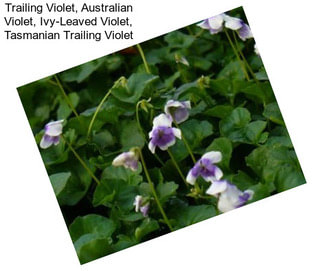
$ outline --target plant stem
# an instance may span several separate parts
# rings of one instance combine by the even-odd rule
[[[229,34],[225,28],[224,29],[224,33],[225,33],[228,40],[231,46],[233,51],[237,58],[240,64],[244,74],[248,82],[249,80],[250,82],[250,78],[247,72],[243,61],[240,59],[239,54],[232,41]]]
[[[86,164],[76,151],[72,146],[65,138],[62,134],[61,137],[68,146],[73,153],[74,155],[78,160],[84,168],[88,173],[95,181],[98,185],[100,185],[100,181],[98,179],[91,170]]]
[[[101,101],[96,110],[92,118],[88,128],[87,137],[89,137],[91,132],[92,127],[96,118],[98,113],[106,100],[108,98],[112,91],[112,87],[106,94]]]
[[[183,181],[188,188],[188,185],[184,176],[180,168],[175,159],[173,155],[169,149],[167,149],[167,151],[174,165]]]
[[[147,61],[142,48],[140,44],[137,44],[136,46],[140,54],[142,59],[147,73],[150,74],[151,72],[148,65]]]
[[[158,207],[160,212],[162,215],[165,222],[171,231],[173,231],[173,229],[165,212],[160,202],[155,189],[154,187],[154,183],[153,183],[149,174],[148,171],[143,155],[141,150],[138,148],[140,156],[141,161],[143,166],[146,177],[150,186],[150,188],[156,201]]]
[[[238,40],[237,39],[236,34],[233,30],[233,34],[236,46],[241,57],[244,62],[245,65],[249,71],[255,81],[257,82],[258,80],[255,75],[253,71],[245,57],[243,53],[238,44]]]
[[[144,139],[146,144],[149,142],[147,141],[146,136],[142,128],[139,116],[139,107],[142,101],[139,101],[136,105],[136,116],[137,126],[141,134]],[[152,155],[154,155],[154,156],[163,167],[165,165],[163,161],[162,161],[159,157],[156,153]]]
[[[65,91],[57,75],[54,75],[54,77],[59,88],[60,89],[63,96],[69,106],[73,112],[75,116],[79,119],[79,115],[73,105]]]
[[[177,122],[175,120],[174,122],[175,126],[181,131],[181,136],[185,146],[191,157],[194,164],[196,163],[196,160],[192,151],[184,135],[184,134],[180,128]]]

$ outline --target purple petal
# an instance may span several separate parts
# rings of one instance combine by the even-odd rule
[[[187,109],[185,108],[176,108],[178,109],[174,110],[173,117],[175,119],[176,123],[181,123],[188,119],[189,115],[189,113]]]
[[[50,136],[46,134],[44,134],[41,140],[40,145],[41,148],[46,149],[48,148],[54,143],[55,137]]]
[[[241,40],[245,41],[245,40],[253,37],[252,33],[249,26],[247,24],[243,23],[242,27],[238,30],[238,34],[241,39]]]
[[[160,147],[164,147],[175,140],[175,136],[172,128],[171,127],[159,126],[153,130],[151,143],[156,146]]]

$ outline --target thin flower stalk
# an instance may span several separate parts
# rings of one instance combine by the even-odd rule
[[[159,210],[162,215],[165,222],[171,231],[173,231],[173,229],[165,212],[160,202],[152,181],[147,168],[142,152],[138,147],[138,149],[140,157],[143,167],[144,171],[150,187],[151,191],[152,192],[157,204]]]

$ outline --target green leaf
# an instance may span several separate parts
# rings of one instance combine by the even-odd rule
[[[57,119],[67,119],[70,115],[72,112],[72,110],[70,106],[64,98],[61,98],[60,104],[57,110]],[[76,108],[78,104],[80,99],[77,93],[75,92],[71,92],[73,93],[68,94],[68,98],[74,108]]]
[[[222,161],[217,164],[221,167],[229,168],[230,161],[232,153],[232,144],[230,140],[224,137],[220,137],[222,138],[217,138],[213,140],[211,144],[206,148],[205,152],[216,151],[220,151],[222,155]]]
[[[190,147],[193,151],[199,147],[202,140],[209,136],[213,133],[213,128],[211,124],[207,121],[200,121],[193,119],[187,121],[180,125],[181,130],[185,137]],[[171,147],[171,150],[176,160],[180,161],[186,158],[189,154],[182,140],[177,140],[175,145]]]
[[[80,237],[86,234],[94,234],[98,237],[105,238],[110,238],[113,233],[116,229],[116,226],[114,222],[110,219],[106,218],[106,217],[94,214],[90,214],[85,216],[76,218],[69,227],[69,231],[73,242],[77,241]]]
[[[113,248],[109,239],[103,238],[100,237],[95,234],[86,234],[82,236],[74,243],[74,244],[80,263],[83,264],[99,258],[107,255],[113,252]]]
[[[240,63],[238,62],[240,61],[232,61],[223,68],[218,74],[217,78],[224,78],[232,80],[235,79],[244,80],[244,76],[245,77]]]
[[[248,143],[257,144],[258,142],[262,142],[266,140],[268,135],[266,133],[263,137],[262,133],[266,127],[266,122],[260,120],[256,121],[250,122],[251,118],[250,112],[247,109],[238,107],[239,108],[234,109],[230,115],[220,121],[219,125],[220,129],[221,135],[227,137],[234,142]]]
[[[262,134],[262,133],[266,127],[267,123],[264,121],[260,121],[260,120],[258,121],[254,121],[248,124],[245,129],[246,138],[255,144],[258,143]]]
[[[70,158],[68,163],[60,165],[60,169],[67,172],[67,171],[71,172],[71,175],[66,182],[64,187],[61,191],[57,196],[58,201],[61,206],[65,205],[72,206],[78,203],[84,196],[88,190],[92,182],[92,178],[89,174],[79,162],[76,158],[72,156],[72,158]],[[94,167],[90,164],[86,158],[82,157],[83,160],[92,171],[95,172]]]
[[[63,81],[67,82],[71,82],[76,81],[77,83],[81,83],[82,82],[86,79],[103,64],[105,60],[104,58],[100,58],[83,64],[72,68],[61,73],[60,76]]]
[[[273,91],[269,82],[263,82],[265,83],[259,82],[261,83],[250,83],[246,85],[247,86],[241,88],[239,92],[246,94],[247,97],[256,102],[259,103],[267,104],[272,102],[275,101],[275,97]]]
[[[136,122],[134,121],[127,121],[122,123],[120,138],[120,142],[123,147],[124,150],[128,150],[133,147],[138,147],[142,148],[145,144],[145,139],[139,129]]]
[[[284,126],[284,121],[281,114],[280,110],[276,101],[265,106],[264,112],[263,115],[268,119],[273,122]]]
[[[117,243],[113,245],[114,251],[119,251],[125,249],[134,245],[138,243],[138,242],[135,238],[126,236],[127,235],[118,235],[118,239],[119,239]]]
[[[212,108],[207,110],[202,114],[208,115],[206,116],[216,117],[222,119],[226,117],[231,113],[234,108],[232,106],[228,105],[217,105],[219,106],[215,106]]]
[[[141,224],[140,226],[136,228],[135,233],[136,240],[139,242],[140,241],[146,236],[152,232],[153,232],[159,229],[159,225],[157,221],[153,219],[149,218],[146,218]]]
[[[255,180],[250,177],[249,175],[244,172],[240,170],[239,170],[237,174],[234,175],[232,179],[232,183],[236,185],[241,191],[243,191],[247,189],[249,189],[249,187],[255,184]]]
[[[135,197],[138,193],[137,185],[142,182],[142,178],[139,174],[141,171],[141,167],[135,172],[125,168],[121,167],[116,167],[110,166],[103,171],[101,180],[101,184],[97,186],[94,192],[93,199],[92,203],[95,207],[100,205],[109,206],[113,203],[118,204],[119,207],[124,210],[130,210],[133,208],[133,204]]]
[[[112,95],[121,101],[128,103],[137,103],[142,96],[147,86],[148,86],[157,79],[158,79],[158,76],[150,75],[152,74],[138,73],[133,73],[129,78],[126,85],[124,86],[119,85],[116,87],[112,88]]]
[[[104,130],[100,132],[93,135],[93,140],[92,138],[93,143],[97,146],[99,150],[103,151],[106,147],[112,146],[115,144],[115,140],[111,133],[107,130]]]
[[[195,39],[193,36],[185,34],[179,31],[175,31],[171,32],[166,35],[165,34],[164,40],[168,43],[169,47],[174,48],[180,48],[180,49],[189,47],[194,41]]]
[[[278,145],[274,145],[272,146],[262,146],[258,148],[251,152],[251,154],[246,157],[246,162],[248,166],[252,168],[255,173],[262,179],[260,180],[267,183],[274,182],[278,191],[283,191],[301,184],[305,183],[305,180],[300,168],[295,152],[285,147]]]
[[[61,172],[63,173],[58,173],[50,175],[49,177],[55,193],[56,197],[60,194],[66,185],[67,182],[71,175],[71,173],[69,172]]]
[[[139,162],[137,171],[132,171],[131,169],[127,169],[121,166],[120,167],[110,166],[104,169],[103,173],[102,174],[101,179],[112,179],[121,180],[128,184],[135,185],[139,184],[142,180],[142,176],[140,174],[142,170],[141,164]]]
[[[255,192],[251,200],[249,200],[249,203],[257,201],[265,198],[271,195],[271,194],[275,189],[275,187],[273,183],[268,183],[264,184],[262,183],[258,183],[258,184],[251,186],[247,189],[249,189]]]
[[[212,217],[216,215],[216,211],[214,206],[210,205],[198,205],[194,206],[186,206],[175,210],[175,214],[174,218],[176,221],[176,228],[180,228],[191,225],[195,223],[199,222]]]
[[[234,109],[230,115],[220,121],[219,125],[220,131],[223,136],[227,137],[234,142],[236,142],[243,141],[245,136],[244,135],[244,129],[246,125],[250,122],[251,118],[251,116],[248,110],[244,108],[239,107]]]
[[[159,183],[157,186],[157,191],[159,198],[159,199],[162,204],[168,200],[171,196],[175,195],[176,191],[177,190],[179,186],[174,182],[167,182],[163,183]]]

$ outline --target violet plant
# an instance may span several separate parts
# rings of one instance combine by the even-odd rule
[[[226,212],[305,183],[295,152],[249,27],[243,10],[239,8],[175,31],[143,43],[95,60],[21,87],[18,91],[45,166],[81,263],[85,263]]]

